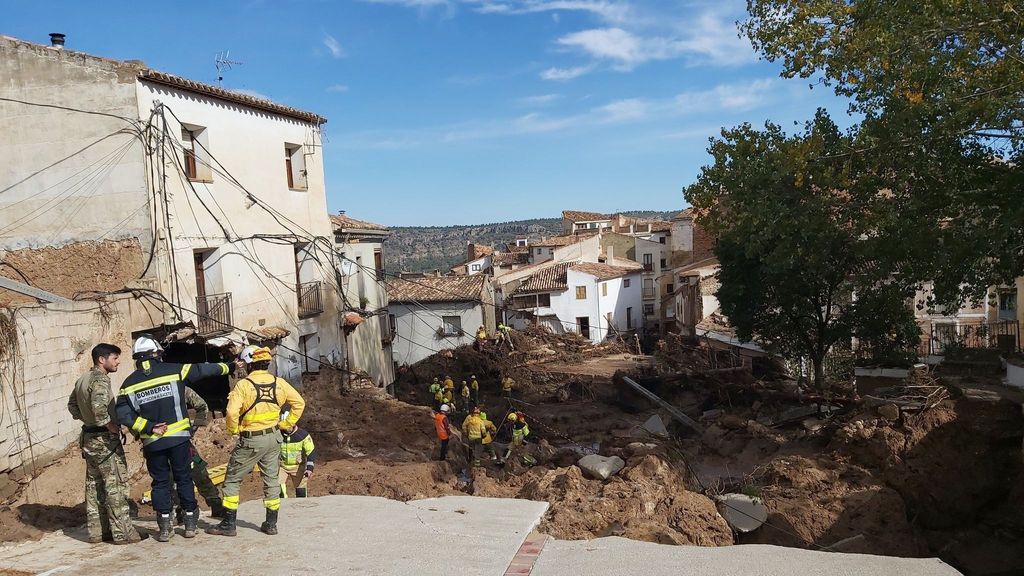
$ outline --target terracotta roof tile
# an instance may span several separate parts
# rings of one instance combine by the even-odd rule
[[[525,280],[513,293],[513,295],[544,292],[563,291],[568,289],[567,278],[567,270],[577,264],[577,262],[563,262],[557,264],[548,266],[538,271]]]
[[[174,75],[150,69],[144,69],[139,72],[139,79],[186,90],[227,101],[267,111],[319,125],[326,123],[327,119],[317,114],[282,105],[269,100],[231,91],[215,86],[198,82]]]
[[[492,262],[494,266],[503,266],[526,264],[529,262],[529,256],[528,252],[501,252],[493,255]]]
[[[566,246],[578,243],[590,238],[593,234],[586,235],[572,234],[570,235],[562,235],[550,237],[534,244],[535,247],[559,247]]]
[[[613,266],[608,264],[584,262],[575,265],[570,268],[574,271],[584,273],[594,276],[599,280],[607,280],[627,275],[631,273],[637,272],[643,268],[642,266],[632,267]]]
[[[248,331],[259,340],[264,341],[275,340],[283,338],[289,335],[290,331],[286,328],[281,326],[272,325],[268,326],[258,326]]]
[[[331,222],[336,229],[371,230],[388,231],[387,227],[382,225],[359,220],[350,217],[344,214],[330,215]]]
[[[672,220],[693,219],[693,208],[688,208],[681,211],[672,217]]]
[[[423,278],[409,279],[394,278],[387,281],[390,302],[460,302],[481,300],[486,277],[482,274],[472,276],[428,276]]]
[[[613,215],[608,215],[599,213],[583,211],[563,210],[562,214],[562,218],[575,222],[588,221],[598,221],[609,220],[613,218]]]

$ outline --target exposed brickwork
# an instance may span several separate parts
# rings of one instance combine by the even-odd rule
[[[547,540],[548,536],[540,534],[536,532],[532,532],[526,539],[520,547],[512,561],[504,573],[507,576],[520,576],[529,575],[532,571],[537,559],[542,551]]]

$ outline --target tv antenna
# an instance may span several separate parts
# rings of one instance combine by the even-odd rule
[[[222,84],[224,72],[230,70],[235,66],[244,64],[240,61],[234,61],[230,59],[229,51],[224,51],[217,54],[215,58],[215,64],[218,74],[217,79],[218,85]]]

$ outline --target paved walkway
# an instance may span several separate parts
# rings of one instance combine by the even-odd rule
[[[901,576],[954,576],[959,573],[936,559],[906,559],[815,552],[767,546],[739,546],[720,548],[677,547],[610,538],[578,542],[557,541],[533,532],[548,507],[546,502],[455,496],[404,503],[380,498],[356,496],[332,496],[288,501],[283,502],[279,535],[271,538],[257,531],[264,514],[259,501],[242,504],[237,538],[202,535],[187,541],[179,534],[167,545],[148,539],[137,545],[126,547],[86,544],[84,529],[52,534],[40,541],[0,547],[0,574],[122,575],[157,574],[163,576],[208,574],[229,575],[321,573],[325,574],[446,576],[505,575],[564,576],[568,574],[607,575],[642,574],[652,576],[759,574],[772,575],[870,576],[895,573]]]

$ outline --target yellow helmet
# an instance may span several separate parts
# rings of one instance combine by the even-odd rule
[[[516,421],[517,419],[517,415],[514,413],[510,413],[507,418],[508,421]]]

